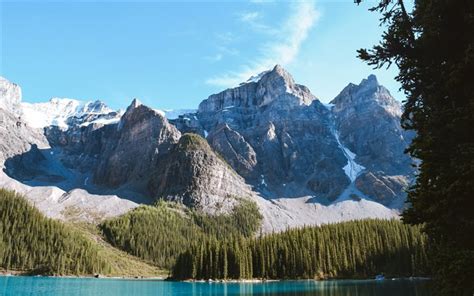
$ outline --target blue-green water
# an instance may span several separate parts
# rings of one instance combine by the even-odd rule
[[[304,281],[289,281],[258,283],[198,283],[138,280],[91,279],[69,278],[34,277],[0,277],[0,295],[52,295],[56,296],[93,295],[105,296],[114,295],[188,295],[192,296],[205,295],[309,295],[336,296],[370,296],[374,295],[389,296],[419,296],[430,295],[430,282],[422,280],[387,280],[383,281],[365,280]]]

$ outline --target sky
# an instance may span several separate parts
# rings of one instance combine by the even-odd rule
[[[388,88],[396,100],[404,99],[395,80],[396,68],[375,70],[356,58],[356,49],[370,47],[378,42],[383,31],[379,24],[379,15],[367,10],[375,3],[367,0],[358,6],[350,0],[284,2],[280,1],[218,1],[209,2],[187,1],[166,2],[149,0],[140,2],[124,1],[10,1],[0,0],[0,49],[0,75],[21,86],[24,102],[41,102],[53,97],[65,97],[83,100],[101,99],[113,108],[126,108],[134,97],[153,108],[170,109],[182,109],[197,108],[198,104],[212,94],[237,85],[252,76],[279,64],[290,72],[297,83],[305,85],[323,102],[330,102],[349,82],[358,83],[372,73],[377,75],[379,82]]]

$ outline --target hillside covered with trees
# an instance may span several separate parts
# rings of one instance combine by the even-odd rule
[[[61,275],[70,274],[84,274],[107,273],[110,269],[106,261],[100,257],[97,246],[74,229],[65,225],[58,221],[44,217],[38,210],[31,205],[20,195],[14,192],[0,189],[0,267],[9,270],[28,271],[32,273]]]
[[[208,238],[222,239],[228,237],[248,237],[252,235],[258,230],[262,218],[255,203],[243,201],[233,211],[230,215],[218,215],[212,216],[195,211],[178,204],[160,201],[155,206],[142,206],[122,216],[107,221],[100,225],[104,235],[111,244],[133,255],[155,263],[159,267],[170,269],[172,268],[178,255],[192,243],[202,241]]]
[[[194,242],[188,250],[180,255],[173,270],[173,277],[179,279],[243,279],[256,278],[279,279],[324,278],[365,278],[384,273],[389,276],[419,276],[427,274],[426,262],[427,240],[420,227],[407,226],[396,220],[362,220],[326,225],[319,227],[308,227],[251,238],[236,237],[220,240],[213,238],[203,241]]]

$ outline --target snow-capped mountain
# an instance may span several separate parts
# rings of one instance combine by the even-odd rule
[[[0,131],[5,133],[5,140],[20,133],[24,135],[0,146],[5,152],[5,171],[9,178],[23,182],[25,187],[34,184],[91,189],[95,192],[130,191],[132,196],[145,196],[180,201],[189,206],[210,212],[223,211],[236,202],[235,195],[254,200],[262,211],[266,231],[280,230],[293,226],[326,223],[370,217],[385,218],[396,217],[405,197],[404,188],[408,186],[414,174],[410,158],[403,153],[411,138],[400,126],[401,107],[373,75],[357,84],[350,84],[329,104],[322,104],[307,87],[297,84],[286,70],[278,65],[236,87],[214,94],[202,101],[197,110],[161,110],[153,109],[134,100],[124,113],[112,110],[100,101],[84,103],[69,99],[53,99],[49,102],[36,104],[20,103],[21,93],[14,85],[5,83],[0,93],[0,108],[7,110],[8,122]],[[39,129],[30,137],[29,127],[44,128],[42,142],[35,141]],[[37,148],[26,149],[32,143],[51,146],[46,154]],[[13,112],[19,109],[22,115],[15,119]],[[183,135],[192,132],[197,136]],[[81,196],[84,201],[90,197]],[[10,147],[23,147],[16,150]]]
[[[0,76],[0,108],[6,110],[15,115],[21,115],[21,105],[20,107],[21,99],[21,88],[16,84],[11,82],[4,78]]]
[[[93,116],[95,120],[115,111],[106,106],[105,103],[98,100],[87,102],[83,102],[75,99],[63,98],[51,98],[48,102],[40,103],[29,103],[23,102],[21,105],[23,115],[22,117],[28,125],[34,128],[44,128],[50,126],[57,126],[63,129],[66,129],[70,127],[72,118],[80,119],[89,116]],[[107,122],[106,120],[102,119],[102,122]],[[88,120],[89,124],[92,120]]]

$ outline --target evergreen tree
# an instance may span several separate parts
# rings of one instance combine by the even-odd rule
[[[98,249],[91,241],[85,238],[75,230],[57,221],[45,217],[35,208],[31,205],[20,195],[12,191],[0,189],[0,268],[36,273],[58,275],[74,274],[78,275],[100,273],[107,273],[111,267],[99,256]]]
[[[425,248],[426,248],[426,237],[421,231],[421,227],[407,225],[395,220],[363,220],[327,225],[319,227],[307,227],[300,229],[291,229],[281,233],[275,233],[257,237],[234,236],[223,241],[210,236],[201,241],[194,243],[188,250],[179,255],[173,268],[173,277],[179,279],[207,279],[211,278],[220,279],[228,278],[235,279],[263,278],[282,279],[318,278],[323,277],[370,277],[382,272],[390,276],[402,276],[427,275]],[[227,264],[222,264],[222,251],[224,247],[227,258]],[[192,262],[193,266],[187,266],[188,262]]]
[[[383,0],[371,10],[382,14],[382,24],[387,26],[381,42],[370,50],[359,49],[359,57],[375,67],[390,66],[393,62],[399,67],[399,73],[396,79],[400,82],[407,97],[402,121],[403,127],[417,133],[407,152],[419,160],[417,182],[408,192],[408,200],[411,206],[404,212],[404,221],[415,224],[424,224],[426,232],[431,240],[431,261],[435,275],[435,283],[439,283],[439,293],[447,295],[472,295],[474,291],[474,214],[472,207],[472,196],[474,192],[474,137],[471,129],[474,124],[474,84],[472,80],[474,76],[474,2],[470,0],[451,1],[435,0],[415,0],[413,12],[408,12],[402,0]]]

